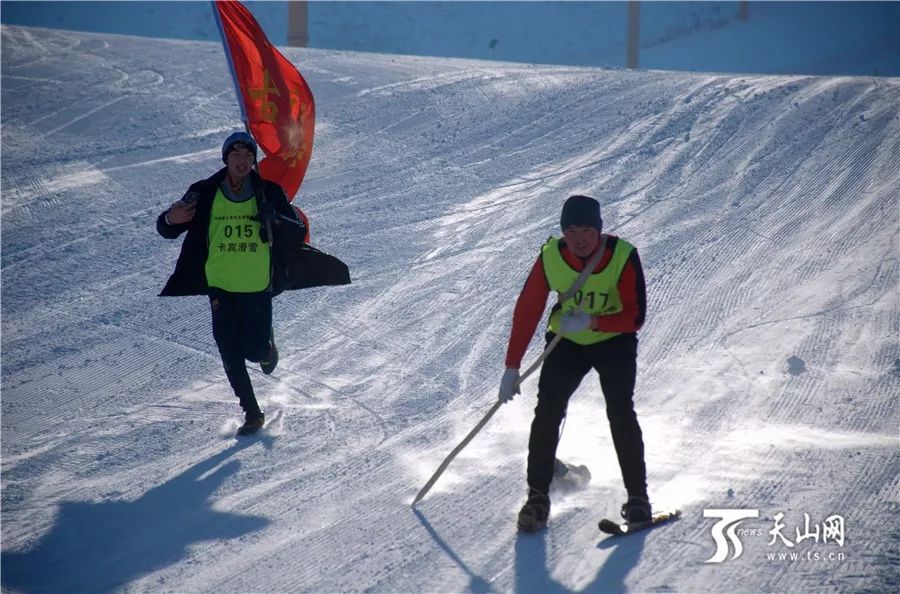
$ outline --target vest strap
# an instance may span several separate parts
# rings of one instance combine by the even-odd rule
[[[596,253],[586,265],[580,273],[571,287],[563,293],[559,295],[558,302],[560,305],[566,300],[572,297],[581,289],[588,278],[599,263],[603,256],[605,249],[607,236],[601,233],[601,239]],[[575,311],[580,311],[582,304],[578,304]]]

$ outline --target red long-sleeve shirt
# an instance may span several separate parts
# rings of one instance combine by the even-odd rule
[[[512,326],[505,363],[508,368],[519,368],[524,355],[544,312],[550,287],[539,255],[517,300],[514,310]],[[644,323],[646,304],[646,289],[642,267],[638,252],[634,248],[628,259],[617,284],[623,308],[619,313],[593,317],[591,328],[597,331],[623,333],[633,333],[638,331]],[[565,261],[576,271],[581,271],[594,254],[582,259],[574,254],[562,238],[559,243],[560,251]],[[608,235],[604,254],[593,273],[598,273],[609,263],[618,240],[615,236]]]

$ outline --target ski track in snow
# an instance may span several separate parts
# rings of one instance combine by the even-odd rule
[[[154,218],[193,181],[217,169],[218,143],[239,121],[220,45],[2,27],[3,158],[2,167],[2,463],[3,589],[14,591],[520,591],[889,591],[897,588],[898,491],[897,190],[900,185],[900,79],[685,74],[539,66],[288,49],[317,96],[316,150],[298,200],[312,220],[313,243],[349,262],[353,285],[288,293],[274,302],[281,365],[271,377],[250,371],[262,404],[274,420],[258,439],[233,441],[239,408],[224,379],[204,298],[158,299],[180,247],[155,235]],[[592,484],[576,491],[556,490],[551,528],[538,536],[517,535],[513,518],[524,496],[524,464],[536,379],[462,453],[415,512],[407,505],[447,453],[491,406],[499,380],[514,301],[543,240],[558,232],[559,206],[573,192],[599,197],[607,228],[639,246],[648,282],[648,321],[642,333],[636,403],[644,431],[652,499],[658,506],[683,508],[684,517],[672,525],[613,542],[602,538],[595,522],[615,515],[624,495],[596,379],[588,376],[573,400],[558,455],[591,468]],[[707,565],[714,548],[704,507],[759,508],[761,529],[780,511],[790,527],[838,513],[847,520],[846,560],[831,563],[766,561],[768,536],[744,539],[743,558]],[[791,356],[803,358],[805,372],[788,373]],[[537,356],[542,343],[535,337],[525,362]]]

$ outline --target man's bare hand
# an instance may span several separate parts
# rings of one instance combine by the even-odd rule
[[[167,213],[167,219],[169,224],[174,225],[186,223],[192,220],[195,214],[196,208],[196,194],[190,193],[181,199],[173,203],[170,207]]]

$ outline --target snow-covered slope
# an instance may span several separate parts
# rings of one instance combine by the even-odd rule
[[[318,117],[315,151],[299,201],[313,221],[313,243],[349,262],[354,284],[285,294],[276,300],[275,317],[282,362],[272,378],[250,372],[272,423],[259,440],[234,441],[238,412],[211,336],[208,306],[202,298],[157,298],[179,249],[154,233],[154,217],[196,180],[217,169],[221,139],[240,122],[220,45],[2,27],[2,586],[10,591],[551,592],[586,591],[885,591],[897,589],[898,537],[898,188],[900,184],[899,79],[719,76],[535,66],[302,50],[287,51],[316,93]],[[615,541],[601,539],[595,521],[615,513],[624,496],[596,379],[587,378],[571,404],[559,457],[591,468],[588,488],[555,490],[552,527],[538,536],[518,536],[513,519],[523,499],[525,450],[536,381],[499,412],[414,512],[408,504],[439,462],[494,402],[514,300],[542,241],[558,231],[558,208],[569,193],[590,193],[602,201],[606,226],[639,246],[648,278],[649,317],[641,336],[637,405],[647,445],[651,497],[658,506],[681,506],[685,517],[665,528]],[[760,518],[744,521],[743,555],[716,564],[708,508],[757,508]],[[770,533],[780,512],[787,537],[836,513],[845,519],[845,543],[804,540],[791,549]],[[767,553],[800,552],[799,560],[768,560]],[[526,360],[540,352],[537,337]]]

